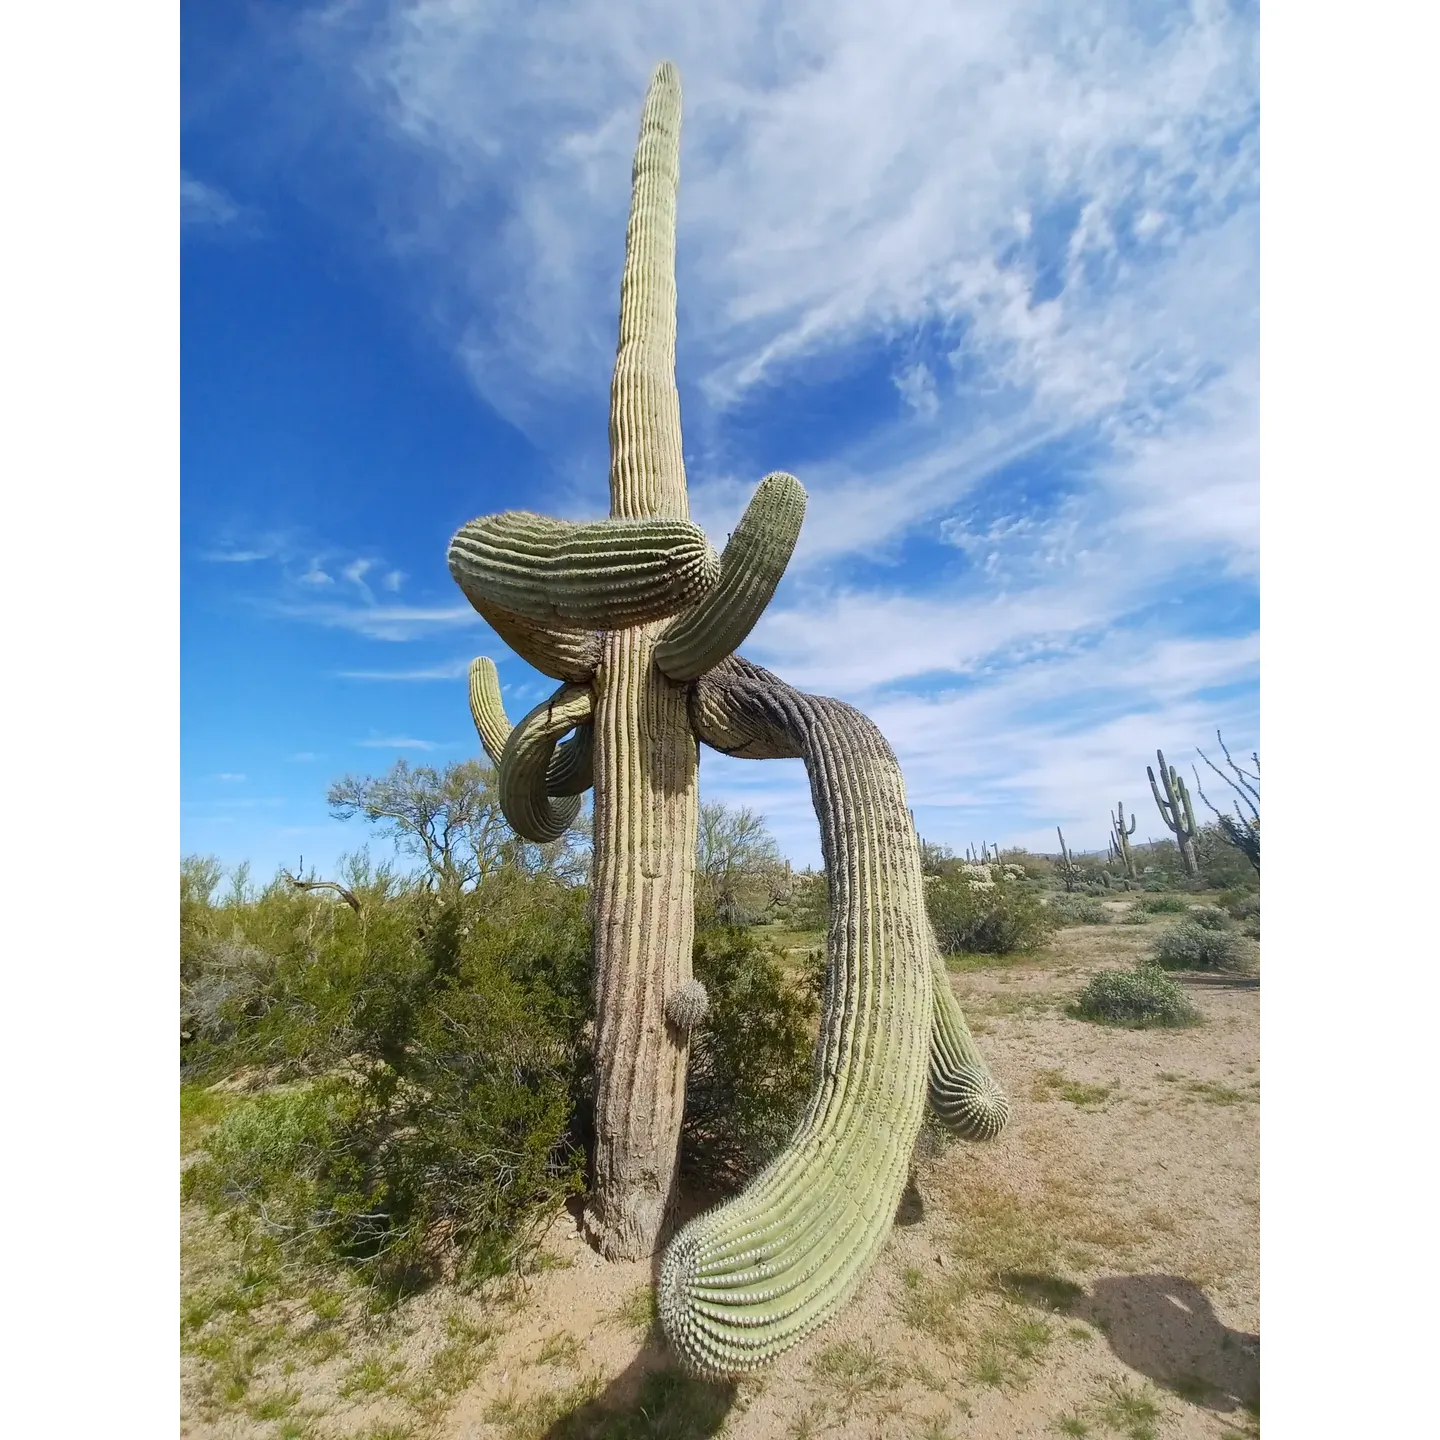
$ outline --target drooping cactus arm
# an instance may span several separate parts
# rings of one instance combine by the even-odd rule
[[[962,1009],[951,986],[947,969],[931,928],[929,950],[933,980],[934,1004],[929,1077],[929,1098],[932,1111],[945,1128],[962,1139],[981,1141],[996,1138],[1009,1122],[1009,1101],[991,1074],[972,1037]]]
[[[737,1197],[686,1225],[666,1251],[659,1282],[659,1312],[671,1341],[690,1368],[707,1375],[735,1375],[765,1363],[835,1315],[884,1244],[904,1185],[925,1102],[933,984],[918,850],[895,757],[870,720],[842,702],[805,695],[738,657],[697,681],[691,713],[701,721],[700,738],[723,750],[802,755],[809,775],[832,892],[827,981],[812,1100],[783,1152]]]
[[[655,664],[674,681],[692,680],[715,666],[742,645],[773,595],[796,544],[805,513],[806,495],[797,479],[780,471],[762,480],[721,556],[719,580],[697,605],[671,622],[658,640],[655,651]]]

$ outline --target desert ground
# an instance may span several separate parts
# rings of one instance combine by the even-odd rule
[[[1177,975],[1205,1022],[1193,1028],[1129,1030],[1072,1019],[1065,1010],[1090,973],[1138,958],[1153,941],[1154,926],[1067,927],[1033,958],[962,965],[951,979],[987,1057],[1014,1104],[1010,1128],[992,1145],[952,1144],[925,1131],[887,1249],[840,1317],[763,1372],[730,1386],[694,1382],[672,1368],[653,1316],[651,1263],[603,1264],[584,1242],[570,1210],[556,1216],[528,1273],[474,1294],[443,1286],[373,1314],[359,1292],[288,1285],[244,1270],[221,1222],[188,1205],[182,1213],[182,1435],[198,1440],[571,1440],[725,1436],[736,1440],[1079,1436],[1227,1440],[1258,1436],[1259,982],[1255,975]],[[792,933],[778,938],[798,955],[817,938]],[[203,1145],[202,1125],[182,1130],[182,1151]]]

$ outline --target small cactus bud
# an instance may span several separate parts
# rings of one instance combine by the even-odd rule
[[[698,1027],[706,1017],[709,1007],[708,995],[704,985],[698,980],[692,978],[685,981],[669,994],[665,1006],[666,1018],[679,1030],[687,1033]]]

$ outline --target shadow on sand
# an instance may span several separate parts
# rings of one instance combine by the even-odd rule
[[[1012,1272],[1003,1277],[1009,1290],[1034,1304],[1086,1321],[1104,1334],[1114,1353],[1123,1363],[1188,1400],[1216,1411],[1259,1410],[1259,1336],[1229,1329],[1219,1321],[1206,1294],[1186,1278],[1162,1274],[1100,1277],[1088,1293],[1073,1283],[1048,1273]]]

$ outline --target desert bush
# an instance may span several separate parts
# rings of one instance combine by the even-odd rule
[[[1149,915],[1162,914],[1173,914],[1184,915],[1189,913],[1190,904],[1180,896],[1169,894],[1147,894],[1139,899],[1136,903],[1137,908]]]
[[[1111,923],[1111,912],[1099,901],[1089,897],[1070,895],[1061,895],[1049,901],[1049,910],[1059,925],[1099,925]]]
[[[1177,984],[1158,967],[1143,963],[1132,970],[1106,970],[1094,975],[1077,997],[1073,1011],[1078,1017],[1137,1028],[1190,1025],[1199,1020],[1199,1013],[1187,1000]]]
[[[530,1225],[580,1185],[586,1058],[580,1038],[588,1004],[588,939],[583,893],[530,877],[484,880],[474,895],[412,895],[338,922],[307,967],[276,984],[284,999],[255,1024],[246,1055],[290,1059],[302,1073],[328,1072],[295,1092],[264,1096],[233,1111],[207,1141],[208,1157],[186,1172],[187,1193],[231,1214],[250,1240],[357,1264],[372,1279],[407,1288],[452,1262],[472,1274],[498,1274],[524,1249]]]
[[[1150,917],[1149,913],[1139,904],[1132,904],[1121,916],[1119,922],[1124,925],[1143,925],[1149,923]]]
[[[775,951],[745,929],[718,927],[697,932],[694,953],[694,973],[708,991],[709,1007],[705,1021],[692,1039],[681,1144],[681,1163],[684,1173],[710,1187],[736,1187],[770,1158],[790,1134],[809,1095],[815,1024],[820,1003],[809,971],[797,985],[788,980]]]
[[[1004,878],[987,887],[972,885],[958,875],[941,875],[926,884],[927,908],[943,954],[963,952],[1004,955],[1034,951],[1046,941],[1057,923],[1051,909],[1028,883]]]
[[[1225,969],[1237,967],[1243,959],[1240,938],[1232,928],[1208,929],[1187,919],[1167,928],[1157,937],[1153,952],[1154,961],[1165,969]]]
[[[1190,922],[1208,930],[1228,930],[1231,926],[1230,917],[1224,909],[1214,905],[1201,905],[1190,908],[1188,918]]]
[[[1225,891],[1216,897],[1216,903],[1228,913],[1232,919],[1239,921],[1260,916],[1260,896],[1258,891],[1236,888],[1232,888]]]

